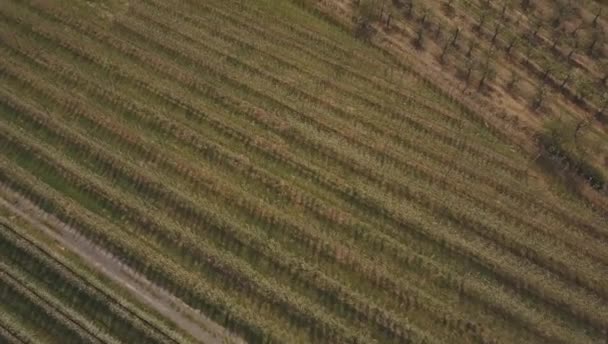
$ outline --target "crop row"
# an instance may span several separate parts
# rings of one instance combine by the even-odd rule
[[[336,121],[334,120],[329,121],[319,116],[311,117],[307,116],[302,110],[297,110],[293,107],[274,102],[275,106],[280,106],[280,111],[284,113],[289,114],[308,123],[314,123],[315,127],[326,132],[346,138],[349,144],[359,147],[363,150],[377,156],[383,163],[398,164],[404,164],[404,159],[393,153],[401,148],[406,148],[408,152],[420,155],[434,163],[441,163],[447,160],[445,155],[437,153],[438,149],[421,148],[420,145],[416,145],[412,136],[416,136],[415,132],[425,133],[424,136],[429,135],[429,131],[423,127],[419,126],[406,135],[402,132],[398,135],[395,133],[390,133],[379,130],[376,126],[370,130],[380,137],[389,138],[393,140],[390,144],[386,144],[381,148],[375,147],[373,142],[377,142],[377,140],[372,141],[363,139],[364,135],[353,130],[345,130],[339,131],[335,128],[344,128],[344,123],[331,123]],[[332,105],[321,111],[322,113],[329,112],[337,113],[336,111],[341,113],[339,117],[345,119],[349,116]],[[235,57],[217,51],[212,54],[236,61]],[[279,89],[289,90],[291,88],[282,83],[274,82]],[[144,25],[162,26],[156,20]],[[369,113],[364,120],[367,126],[369,123]],[[463,173],[463,168],[459,165],[456,170]],[[471,175],[471,170],[464,170],[467,176]],[[447,144],[443,147],[454,149],[452,145]],[[210,50],[215,48],[205,46],[205,50]],[[433,140],[430,138],[424,137],[423,140]],[[406,127],[415,128],[411,124]],[[256,68],[256,74],[261,73]],[[304,102],[304,104],[308,103],[312,103],[312,101]],[[241,110],[246,113],[252,111]],[[166,28],[167,33],[170,29]]]
[[[119,207],[128,207],[128,205],[127,204],[123,204],[119,206],[114,207],[116,208],[115,209]],[[140,184],[137,185],[145,184],[145,182],[141,180],[137,181],[136,180],[136,184],[138,181]],[[130,210],[129,214],[133,213],[133,209],[130,209]],[[77,184],[75,180],[74,181],[73,179],[72,184]],[[272,256],[277,256],[277,253],[273,253]],[[79,145],[80,149],[83,149],[83,147]],[[249,242],[250,242],[254,239],[248,238],[250,239]],[[187,242],[191,242],[193,241],[184,240]],[[181,209],[182,211],[189,211],[187,210]],[[148,223],[146,224],[149,226],[152,224]],[[84,186],[84,183],[77,183],[79,184],[83,184]],[[176,209],[176,211],[179,211],[180,209]],[[240,238],[243,236],[242,235],[238,237]],[[90,186],[92,184],[86,184]],[[137,216],[137,218],[140,218],[140,216]],[[161,192],[161,191],[156,190],[156,191]],[[139,213],[140,215],[141,213],[141,212]],[[137,214],[139,214],[138,213],[134,213]]]
[[[536,201],[537,198],[536,195],[528,195],[536,204],[544,208],[544,211],[548,211],[561,219],[561,221],[571,223],[576,226],[583,228],[591,228],[587,222],[588,221],[583,220],[584,217],[580,216],[573,216],[572,212],[561,211],[556,209],[552,207]],[[251,20],[243,20],[241,24],[244,25],[252,25],[255,21],[255,17],[251,17]],[[256,28],[262,31],[269,25],[260,25]],[[234,18],[238,18],[241,17],[241,11],[235,12]],[[235,4],[233,4],[227,7],[233,6],[232,7],[233,10],[239,8],[241,8]],[[281,35],[279,30],[270,37],[274,37],[276,35]],[[254,31],[254,27],[249,27],[249,31]],[[573,204],[571,205],[578,206],[577,204]],[[216,7],[218,5],[213,5]]]
[[[15,320],[7,311],[2,311],[0,314],[0,339],[3,343],[14,344],[26,344],[35,343],[35,341],[32,337],[31,333],[27,333],[27,330],[24,330],[23,324],[19,321]]]
[[[266,256],[273,257],[277,257],[274,259],[278,259],[279,262],[285,262],[289,261],[287,257],[285,257],[282,259],[281,260],[281,255],[277,252],[270,252],[273,254],[267,253]],[[254,242],[256,242],[255,239],[256,238],[246,238],[244,239],[245,240],[241,239],[242,241],[241,242],[249,243],[250,245]],[[84,143],[80,144],[76,144],[80,147],[81,150]],[[255,212],[257,210],[258,213],[262,212],[260,210],[254,209]],[[292,267],[297,265],[296,264],[294,261],[292,265]],[[279,226],[285,226],[286,224],[281,225],[281,223],[278,223]],[[334,285],[332,288],[334,289],[338,288],[338,287]],[[244,235],[238,235],[237,237],[239,238],[243,236]],[[321,241],[320,245],[326,245],[328,244],[323,244]],[[122,205],[122,207],[127,207],[127,205]],[[252,205],[247,206],[246,204],[246,207],[252,207]],[[132,215],[134,216],[137,218],[139,217],[136,215]],[[301,239],[296,237],[295,240]],[[307,240],[309,241],[312,239],[308,238]],[[315,280],[319,280],[318,276]],[[131,210],[130,213],[133,213],[133,210]],[[285,268],[283,265],[282,269],[286,269]],[[279,215],[272,215],[276,217]],[[302,231],[302,229],[297,229],[300,231]],[[358,297],[358,299],[361,299],[361,297]],[[331,249],[330,252],[334,250],[332,249]],[[183,202],[179,202],[182,204],[183,204]],[[148,225],[149,226],[150,226],[149,222]],[[156,191],[159,192],[160,194],[160,191]],[[274,221],[277,222],[277,220]]]
[[[188,1],[189,5],[198,11],[177,10],[183,6],[173,4],[171,11],[186,13],[189,19],[194,19],[198,22],[207,21],[225,23],[231,23],[226,29],[238,28],[245,32],[252,32],[266,39],[273,40],[279,45],[290,48],[303,54],[313,61],[320,61],[324,64],[331,66],[336,71],[341,74],[346,74],[358,80],[362,84],[369,86],[363,90],[376,89],[380,94],[389,95],[402,99],[407,99],[411,97],[411,93],[417,93],[416,88],[404,83],[397,85],[385,81],[386,74],[400,68],[393,64],[382,63],[387,59],[369,59],[366,54],[353,54],[352,50],[343,48],[342,44],[322,38],[318,32],[312,32],[287,22],[277,15],[270,21],[273,25],[260,25],[260,17],[246,13],[253,8],[245,4],[248,10],[243,11],[233,8],[221,9],[219,4],[204,4]],[[429,103],[437,102],[439,97],[434,93],[432,97],[426,100],[425,104],[430,110],[438,108]],[[161,5],[158,1],[147,0],[144,2],[153,3],[156,7]],[[405,69],[405,73],[417,79],[417,75]],[[377,76],[369,76],[369,71],[373,71]],[[324,49],[311,49],[311,47],[320,47]],[[430,97],[426,94],[421,94],[422,97]],[[418,97],[415,102],[421,102]],[[367,73],[360,72],[364,69]],[[444,113],[447,117],[451,115]],[[334,50],[338,54],[333,54]]]
[[[108,332],[114,336],[119,335],[122,340],[132,341],[144,339],[148,342],[162,343],[169,342],[176,343],[180,341],[173,338],[174,334],[167,334],[168,330],[160,328],[149,320],[138,311],[126,306],[124,301],[120,301],[117,296],[113,296],[96,282],[91,282],[64,263],[48,254],[41,246],[2,222],[3,231],[1,240],[2,253],[6,258],[5,262],[10,261],[14,264],[22,267],[22,271],[28,271],[40,281],[40,285],[46,284],[46,289],[52,289],[56,286],[55,292],[60,293],[66,303],[77,307],[80,312],[86,312],[87,317],[92,319],[108,328]]]
[[[418,258],[414,258],[415,260],[413,261],[416,261],[416,264],[420,264],[420,260]],[[388,246],[387,249],[391,247],[389,246]],[[383,246],[386,244],[382,244]],[[410,261],[412,260],[407,260]],[[67,101],[66,103],[68,103]],[[410,262],[409,264],[411,264]]]
[[[154,161],[154,163],[162,166],[169,165],[174,165],[168,168],[174,173],[178,173],[183,178],[190,180],[190,182],[195,182],[195,178],[201,178],[201,175],[195,171],[193,166],[186,170],[187,163],[181,161],[176,163],[167,161],[166,160],[167,153],[157,153],[153,157],[149,147],[147,148],[142,146],[137,148],[134,146],[130,148],[134,148],[146,154],[145,159],[150,159]],[[86,115],[86,113],[81,110],[75,110],[76,106],[74,106],[72,101],[65,100],[57,95],[54,96],[56,101],[65,105],[68,111],[75,111],[79,113],[79,115]],[[295,193],[295,191],[289,190],[283,185],[283,188],[276,188],[281,181],[269,181],[266,185],[272,185],[278,195],[289,193]],[[217,185],[217,182],[213,180],[211,176],[205,176],[203,181],[199,180],[194,185],[198,191],[203,184]],[[273,220],[268,220],[268,223],[279,222],[280,226],[284,227],[286,224],[282,224],[281,220],[275,219]],[[224,190],[224,187],[214,186],[212,190],[206,190],[206,192],[211,191],[217,193],[217,188]],[[134,143],[132,139],[127,137],[124,141],[130,143],[125,143],[126,146]],[[298,194],[292,195],[301,201],[306,196]],[[97,124],[105,126],[104,130],[108,130],[107,124]],[[246,170],[248,167],[240,167],[241,170]],[[320,210],[323,206],[321,205],[315,208]],[[173,159],[179,161],[179,158],[172,156]],[[51,61],[47,58],[45,58],[46,62]],[[253,207],[250,205],[246,205],[246,207]],[[94,117],[89,117],[94,121]],[[328,216],[327,220],[332,220]],[[318,244],[322,246],[328,244]],[[238,199],[245,196],[239,196]],[[117,134],[115,131],[113,135]]]
[[[369,92],[364,93],[360,90],[354,91],[349,91],[344,88],[343,83],[337,83],[329,80],[316,72],[306,70],[294,63],[292,59],[288,60],[268,49],[263,49],[254,41],[243,41],[242,37],[223,32],[215,32],[209,24],[201,20],[197,20],[185,14],[156,5],[151,9],[145,7],[140,10],[137,6],[133,8],[134,14],[138,16],[148,13],[144,18],[166,28],[170,22],[169,17],[174,22],[178,20],[185,20],[194,24],[180,26],[180,40],[185,38],[189,42],[194,42],[206,51],[212,51],[216,49],[208,43],[219,38],[232,44],[249,49],[257,55],[264,56],[265,63],[270,60],[281,66],[285,66],[297,72],[299,76],[306,76],[320,83],[330,91],[336,91],[340,97],[346,97],[351,100],[361,103],[373,111],[381,110],[384,117],[388,116],[393,120],[405,123],[406,130],[410,127],[420,131],[430,133],[434,130],[443,135],[452,135],[447,131],[442,132],[440,127],[429,127],[430,123],[421,116],[428,117],[428,113],[434,111],[421,105],[413,104],[408,98],[404,98],[395,108],[388,108],[382,99],[372,100],[368,99]],[[494,164],[498,167],[503,168],[521,178],[521,171],[513,169],[503,161],[495,159],[483,153],[471,145],[465,145],[461,142],[451,140],[446,143],[459,145],[459,149],[469,152],[473,156],[478,156],[489,163]],[[303,97],[328,109],[333,112],[339,112],[340,117],[344,117],[343,111],[330,104],[306,93]],[[450,123],[457,128],[461,126],[460,122],[455,119],[440,117],[439,122]],[[424,113],[416,116],[409,115],[405,110],[411,106]],[[166,13],[167,17],[153,16],[149,14],[158,10]],[[369,114],[365,113],[367,117],[358,119],[369,126]],[[281,83],[281,87],[288,87],[292,93],[296,91],[292,85]],[[187,26],[197,27],[197,32],[190,32]],[[399,140],[407,140],[407,135],[399,135]],[[264,72],[258,69],[254,72],[259,74]],[[436,136],[434,141],[444,142],[442,138],[438,141]],[[202,37],[206,32],[210,32],[207,37]],[[234,57],[230,55],[229,60],[234,61]],[[373,130],[378,131],[378,127],[374,125]],[[276,78],[272,78],[272,82],[277,83]],[[237,62],[243,67],[243,62]],[[169,32],[175,29],[169,28]],[[364,85],[368,88],[368,82]],[[247,66],[251,71],[251,66]],[[404,110],[404,104],[412,104],[406,105]]]
[[[551,270],[557,273],[560,273],[561,271],[561,269],[560,268],[564,266],[563,265],[558,268]],[[534,253],[533,251],[527,250],[527,254],[529,255]],[[551,260],[545,260],[546,263],[547,261],[551,263]],[[194,109],[190,109],[190,111],[197,111]],[[483,230],[482,230],[482,232],[487,232]],[[532,256],[532,258],[537,258],[533,256]],[[576,273],[576,271],[575,271],[571,273]],[[505,242],[509,242],[507,241],[502,241]],[[519,252],[519,250],[515,252]],[[333,155],[332,155],[330,156],[335,156]],[[584,278],[583,280],[585,280]]]
[[[80,206],[79,202],[65,197],[59,192],[40,182],[26,171],[1,158],[0,174],[11,188],[18,191],[36,204],[78,230],[88,238],[106,249],[128,266],[140,272],[163,288],[173,293],[194,308],[202,311],[210,317],[228,328],[242,334],[246,340],[281,342],[280,338],[285,338],[286,334],[283,329],[278,328],[265,318],[255,314],[253,309],[247,308],[226,290],[214,288],[203,275],[185,270],[172,259],[165,256],[165,250],[158,249],[156,244],[145,236],[135,237],[125,234],[123,229]],[[181,286],[191,286],[186,289]],[[321,335],[318,331],[314,335]]]
[[[335,70],[345,74],[361,76],[370,85],[390,79],[390,75],[395,71],[415,79],[422,88],[428,90],[430,94],[421,94],[416,98],[426,97],[428,102],[436,104],[440,103],[460,114],[478,126],[484,126],[484,119],[463,105],[452,95],[440,89],[417,71],[411,68],[406,64],[394,60],[387,64],[383,62],[392,60],[384,55],[370,59],[364,54],[357,55],[339,62],[340,56],[333,55],[322,59],[326,64],[333,65]],[[279,42],[281,46],[287,46],[291,47],[301,54],[312,54],[311,58],[316,58],[318,51],[325,53],[330,52],[335,48],[341,49],[342,44],[327,41],[320,44],[329,44],[327,49],[310,49],[310,47],[319,45],[316,41],[319,35],[312,34],[311,30],[300,30],[300,27],[287,22],[278,15],[271,22],[278,25],[279,29],[273,30],[267,22],[260,23],[260,19],[252,15],[247,16],[246,11],[238,10],[239,6],[235,5],[229,6],[226,12],[218,8],[221,4],[215,4],[211,6],[190,1],[190,6],[203,11],[194,12],[200,14],[208,12],[214,15],[205,17],[205,21],[213,21],[217,18],[222,18],[218,25],[223,25],[223,21],[231,22],[230,27],[237,26],[247,33],[254,32],[266,36],[270,41]],[[407,83],[400,83],[396,88],[393,82],[386,82],[382,90],[383,94],[391,94],[397,98],[405,96],[409,93],[418,93],[419,87],[412,87]],[[362,70],[378,70],[384,71],[382,77],[374,77],[366,79],[366,75],[358,72]],[[504,135],[491,128],[485,128],[490,130],[494,136],[505,139]],[[487,151],[489,155],[497,156],[496,152]],[[248,10],[255,6],[245,6]],[[180,8],[180,6],[174,4],[174,8]],[[352,67],[346,67],[355,61]],[[302,43],[294,45],[297,40]],[[517,168],[516,164],[511,163],[513,167]],[[510,159],[503,160],[510,163]]]
[[[276,187],[276,182],[275,185]]]
[[[170,8],[163,4],[150,2],[148,5],[139,4],[131,8],[132,13],[140,15],[146,13],[163,12],[167,17],[153,16],[153,20],[172,23],[179,20],[189,27],[195,28],[206,36],[213,37],[212,41],[220,41],[238,46],[243,51],[256,54],[280,68],[296,71],[302,76],[314,79],[321,85],[328,86],[339,95],[376,110],[381,108],[386,110],[390,108],[390,115],[396,118],[406,116],[405,114],[394,115],[397,109],[403,110],[403,104],[411,105],[424,113],[427,118],[431,116],[438,119],[450,127],[459,128],[464,125],[461,119],[445,112],[434,104],[430,104],[423,99],[404,93],[398,95],[388,93],[383,89],[378,92],[372,92],[374,80],[361,80],[354,78],[337,81],[327,78],[326,73],[330,73],[336,69],[335,61],[330,61],[329,66],[319,60],[313,65],[310,60],[304,60],[296,54],[295,50],[283,48],[276,51],[265,49],[269,42],[247,31],[236,30],[232,27],[219,31],[214,25],[216,21],[222,19],[215,17],[201,18],[174,8]],[[191,29],[185,30],[179,29],[181,33],[185,34]],[[194,40],[200,41],[203,37]]]
[[[67,182],[71,185],[91,194],[93,199],[107,203],[110,210],[133,222],[139,220],[138,227],[153,233],[157,236],[162,236],[157,241],[167,245],[172,242],[174,252],[180,252],[196,258],[200,262],[208,263],[215,273],[239,280],[239,284],[248,291],[272,304],[301,321],[309,321],[323,323],[332,331],[346,333],[347,331],[341,329],[341,325],[331,320],[324,320],[316,309],[301,299],[284,290],[279,290],[249,268],[230,256],[210,246],[202,240],[202,236],[193,236],[192,229],[188,230],[182,225],[178,231],[175,226],[155,224],[153,219],[157,216],[146,216],[142,207],[136,207],[135,199],[122,194],[115,195],[112,188],[94,184],[94,180],[80,180],[84,173],[64,169],[62,174],[68,173]],[[172,201],[165,200],[166,206],[172,205],[174,210],[182,217],[197,216],[190,221],[203,228],[211,227],[219,231],[238,231],[238,229],[209,214],[202,213],[202,209],[193,209],[191,204],[183,204],[186,200],[175,194],[167,194],[162,198],[175,197]],[[150,187],[147,191],[142,185],[146,185],[148,181],[143,176],[139,176],[137,187],[143,188],[143,194],[152,195],[153,191],[164,192],[161,188]],[[44,170],[61,168],[56,159],[49,157],[42,161],[37,161],[50,167]],[[33,148],[35,144],[31,142],[23,147]],[[241,232],[239,237],[244,241],[246,232]],[[22,150],[19,154],[22,156],[26,153]],[[41,151],[37,151],[36,155],[42,155]],[[356,333],[354,330],[347,333]]]
[[[18,272],[1,262],[0,265],[0,298],[14,311],[23,316],[27,316],[28,320],[32,322],[57,338],[63,338],[64,342],[69,343],[87,342],[92,343],[97,343],[112,342],[96,333],[86,321],[72,311],[65,309],[45,291],[38,288],[30,282],[24,279]]]
[[[48,58],[47,61],[48,63]]]
[[[500,186],[499,185],[498,190],[501,190],[501,192],[511,192],[510,189],[511,187],[512,189],[512,185],[508,186],[510,187],[505,186],[505,187]],[[494,179],[487,177],[489,178],[481,179],[485,182],[492,183],[492,180]],[[400,141],[403,139],[401,136],[400,138],[395,141]],[[521,199],[519,199],[518,200],[521,204]],[[469,173],[472,173],[468,171],[466,171]],[[150,27],[150,25],[147,26]],[[434,159],[437,160],[437,158]]]

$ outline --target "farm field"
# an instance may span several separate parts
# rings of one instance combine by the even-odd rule
[[[590,155],[593,177],[555,173],[557,156],[567,151],[537,150],[524,132],[488,115],[425,75],[426,71],[373,40],[361,39],[344,23],[353,3],[336,1],[338,8],[301,1],[263,0],[196,0],[74,1],[3,0],[0,11],[0,343],[466,343],[608,343],[608,205],[601,164],[603,145]],[[599,125],[580,134],[588,145],[602,141],[604,133]],[[545,121],[529,121],[530,130],[542,130]]]

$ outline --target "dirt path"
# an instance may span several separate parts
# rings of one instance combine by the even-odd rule
[[[226,343],[245,343],[242,339],[238,338],[196,310],[192,308],[165,290],[154,284],[146,278],[123,264],[116,258],[102,248],[94,244],[82,236],[74,229],[61,222],[55,217],[46,213],[27,200],[13,192],[5,186],[0,183],[0,205],[31,224],[35,228],[54,239],[67,249],[76,253],[87,263],[94,267],[115,282],[129,289],[136,299],[156,310],[200,342],[205,344]]]

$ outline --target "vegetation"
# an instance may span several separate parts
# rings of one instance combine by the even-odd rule
[[[46,247],[21,229],[16,229],[8,225],[8,219],[0,217],[0,243],[2,258],[0,266],[0,296],[3,301],[0,322],[7,338],[12,337],[15,341],[80,343],[84,342],[103,343],[130,342],[144,340],[151,343],[182,342],[187,339],[154,320],[145,311],[123,297],[114,290],[110,291],[106,285],[70,261],[56,256]]]
[[[590,129],[584,133],[586,144],[579,147],[587,156],[586,163],[599,171],[603,178],[607,178],[605,162],[608,155],[606,128],[605,64],[608,59],[606,40],[606,23],[602,18],[605,5],[592,1],[550,1],[546,0],[516,1],[507,0],[494,2],[482,0],[443,1],[424,6],[413,0],[374,2],[368,1],[369,13],[389,13],[392,25],[378,35],[376,42],[386,50],[395,52],[396,42],[411,39],[416,49],[409,49],[408,54],[418,50],[413,59],[421,59],[423,64],[437,60],[440,68],[456,82],[448,87],[457,87],[463,83],[465,88],[475,85],[476,94],[468,95],[487,105],[485,111],[490,112],[494,109],[505,111],[511,122],[517,120],[515,131],[530,129],[540,134],[549,123],[557,121],[575,122],[583,120],[591,122]],[[487,65],[495,65],[492,74],[488,74]],[[383,20],[376,20],[376,27],[384,26]],[[442,85],[446,80],[435,80],[436,84]],[[342,1],[342,8],[348,8],[346,1]],[[401,46],[397,55],[403,55],[403,50]],[[533,133],[527,140],[538,136]],[[573,150],[567,154],[579,154]]]
[[[464,8],[479,8],[476,28],[446,26],[449,21],[423,1],[360,1],[358,10],[332,2],[352,26],[341,27],[342,15],[329,21],[323,6],[312,10],[307,1],[256,0],[86,2],[22,1],[6,0],[0,9],[0,182],[72,228],[133,270],[250,343],[596,343],[608,340],[608,228],[605,210],[553,186],[519,142],[406,63],[376,46],[373,40],[384,32],[401,32],[423,52],[443,43],[431,62],[456,70],[472,93],[490,94],[504,78],[503,57],[488,47],[510,44],[510,54],[523,54],[522,39],[507,43],[517,25],[501,23],[513,13],[507,5],[502,9],[461,1],[448,1],[441,9],[449,19]],[[3,218],[0,233],[0,339],[42,342],[189,342],[194,340],[160,323],[152,326],[141,318],[147,313],[127,304],[115,290],[88,279],[8,220]],[[545,69],[536,80],[538,91],[528,110],[542,111],[554,97],[546,97],[555,69]],[[510,90],[518,93],[530,80],[530,73],[510,67]],[[584,148],[601,133],[590,126],[576,130],[577,140]],[[586,43],[591,55],[601,53],[604,42],[589,32]],[[530,36],[542,37],[546,30],[541,21],[520,26],[531,29]],[[565,151],[573,146],[552,141],[545,146],[551,152]],[[575,69],[576,80],[589,80],[589,74]],[[577,158],[604,154],[602,146]],[[592,26],[604,25],[600,14]]]

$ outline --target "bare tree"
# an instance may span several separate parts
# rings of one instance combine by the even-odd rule
[[[496,74],[496,71],[491,61],[492,57],[488,55],[485,62],[482,66],[482,74],[478,87],[478,91],[482,91],[487,82],[488,81],[494,78]]]
[[[599,63],[600,71],[601,69],[602,76],[600,80],[603,85],[607,85],[608,79],[608,60],[601,60]]]
[[[574,49],[573,47],[567,56],[568,63],[569,62],[570,62],[572,58],[572,57],[576,51],[577,50],[575,46]]]
[[[501,24],[500,23],[496,23],[496,24],[493,35],[491,41],[492,46],[494,46],[496,44],[496,40],[498,35],[501,28]]]
[[[584,28],[584,23],[582,22],[574,28],[570,33],[571,36],[577,38],[579,31]]]
[[[455,30],[450,43],[452,46],[456,46],[456,43],[460,33],[460,28],[457,27]]]
[[[465,84],[468,85],[472,75],[472,73],[474,69],[477,64],[477,60],[476,62],[475,59],[469,58],[467,58],[465,65],[465,70],[466,68],[465,75]]]
[[[525,59],[528,60],[530,60],[534,51],[534,46],[531,44],[524,44],[524,48],[523,50]]]
[[[564,78],[560,86],[560,89],[564,89],[564,88],[566,85],[570,80],[572,76],[570,71],[569,71]]]
[[[485,10],[482,10],[479,21],[474,27],[474,30],[480,33],[482,32],[484,24],[488,18],[489,14],[489,11]]]
[[[445,14],[449,17],[453,17],[455,13],[454,0],[448,0],[443,3],[443,7]]]
[[[534,39],[538,38],[538,33],[541,29],[543,25],[543,22],[541,18],[536,16],[533,19],[533,23],[531,37],[529,38]]]
[[[445,58],[448,51],[451,45],[449,41],[445,43],[442,49],[442,51],[439,59],[441,64],[444,64],[445,62]]]
[[[392,13],[388,12],[390,13],[387,13],[385,24],[385,29],[388,30],[390,29],[390,25],[392,17]]]
[[[588,49],[588,53],[589,55],[593,55],[596,47],[602,44],[605,37],[605,33],[604,32],[600,27],[596,27],[592,32],[590,42],[591,40],[591,42]]]
[[[540,83],[537,87],[537,89],[533,99],[532,106],[534,110],[536,110],[540,108],[543,104],[547,94],[547,91],[545,87],[544,83]]]
[[[376,2],[372,0],[357,0],[356,4],[357,4],[356,12],[355,21],[354,33],[355,37],[365,40],[369,39],[374,31],[371,22],[377,19],[376,14]]]
[[[418,49],[424,49],[425,36],[424,35],[424,27],[421,25],[416,32],[416,36],[414,39],[414,46]]]
[[[421,25],[424,26],[427,24],[427,20],[430,15],[430,11],[427,7],[423,7],[421,12],[422,12],[421,18],[420,21]]]
[[[478,46],[480,44],[475,40],[470,38],[468,48],[466,53],[465,56],[469,59],[471,58],[474,51]]]
[[[542,83],[546,83],[548,79],[551,74],[552,73],[558,69],[558,65],[555,63],[547,63],[544,68],[543,74],[541,78],[541,81]]]
[[[510,55],[512,51],[513,47],[514,48],[518,41],[518,37],[517,36],[513,36],[509,42],[507,47],[506,50],[507,55]]]
[[[608,108],[608,92],[604,92],[602,95],[602,104],[599,109],[598,112],[598,114],[605,114],[605,112]]]
[[[503,22],[505,22],[507,18],[506,15],[508,7],[508,3],[506,2],[507,1],[503,2],[503,7],[502,5],[500,19]]]
[[[573,135],[573,140],[575,145],[579,150],[578,138],[579,132],[580,132],[586,127],[589,125],[589,120],[587,119],[583,119],[578,122],[575,128]]]
[[[408,0],[406,4],[405,15],[408,18],[412,18],[414,13],[414,6],[415,8],[414,2],[416,1],[412,0]]]
[[[580,75],[577,79],[576,86],[576,93],[577,97],[581,100],[585,99],[589,99],[591,95],[595,92],[595,85],[591,82],[588,81],[588,80],[581,76]]]
[[[517,71],[515,70],[511,70],[511,74],[508,82],[507,83],[507,89],[509,92],[513,92],[516,88],[517,85],[521,79],[521,77]]]
[[[564,20],[568,19],[575,11],[574,5],[571,0],[555,0],[555,9],[553,17],[551,23],[551,25],[555,28],[560,26]]]
[[[557,46],[565,35],[564,29],[560,27],[561,28],[557,28],[551,31],[551,36],[552,44],[551,48],[554,50],[555,50]]]
[[[533,6],[532,0],[522,0],[521,3],[521,8],[526,11],[531,9]]]
[[[602,13],[603,7],[600,7],[594,18],[592,22],[592,26],[595,27],[596,27],[599,19]]]

